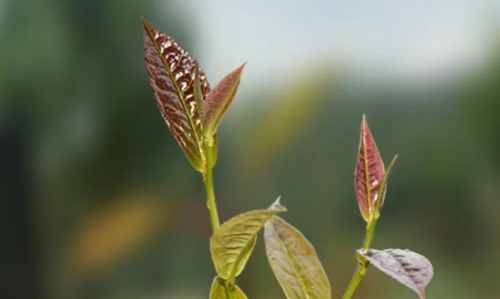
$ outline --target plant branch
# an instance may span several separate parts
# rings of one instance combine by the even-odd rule
[[[367,227],[366,232],[365,239],[363,243],[363,247],[364,249],[368,249],[369,248],[374,235],[374,234],[376,223],[378,219],[374,218],[372,218]]]
[[[363,264],[359,263],[353,276],[347,288],[342,297],[342,299],[350,299],[354,293],[361,280],[366,272],[366,269]]]
[[[369,262],[365,261],[359,261],[358,265],[354,274],[341,299],[350,299],[354,293],[357,287],[366,273],[369,266]],[[365,238],[363,245],[364,250],[369,248],[374,235],[376,223],[378,219],[376,218],[372,218],[367,227]]]
[[[213,176],[212,172],[213,164],[213,146],[207,146],[206,157],[206,170],[204,174],[204,180],[207,197],[207,205],[209,210],[212,227],[214,233],[220,226],[220,224],[217,210],[214,191],[213,184]]]

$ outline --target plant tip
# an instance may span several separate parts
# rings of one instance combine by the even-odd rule
[[[151,25],[146,21],[144,17],[141,17],[141,21],[143,26],[146,30],[149,30],[151,27]]]
[[[281,194],[276,200],[269,208],[269,210],[281,210],[286,211],[286,208],[285,207],[281,205],[280,201],[281,199]]]

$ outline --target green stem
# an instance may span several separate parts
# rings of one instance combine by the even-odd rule
[[[354,274],[341,299],[350,299],[353,295],[357,287],[366,273],[369,266],[369,262],[363,262],[359,261],[358,265]],[[378,219],[374,218],[370,222],[367,227],[365,238],[363,245],[364,250],[369,248],[374,235],[375,228],[377,220]]]
[[[363,264],[359,263],[357,267],[355,272],[347,288],[342,297],[342,299],[350,299],[354,293],[361,280],[364,276],[366,272],[366,269]]]
[[[372,219],[367,227],[365,238],[363,245],[363,248],[366,249],[370,248],[370,245],[373,238],[377,219]]]
[[[213,176],[212,172],[213,164],[212,157],[213,159],[213,147],[207,146],[206,157],[207,162],[206,171],[204,175],[204,179],[205,187],[207,195],[207,205],[209,210],[210,216],[213,232],[215,232],[220,226],[220,224],[217,210],[214,191],[213,184]]]

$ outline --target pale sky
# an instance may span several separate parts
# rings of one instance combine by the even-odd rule
[[[179,6],[197,19],[196,43],[202,49],[200,58],[210,78],[220,78],[243,62],[248,62],[245,72],[245,80],[263,81],[265,76],[281,77],[298,67],[321,61],[325,64],[332,64],[337,59],[347,66],[350,71],[362,75],[381,76],[388,79],[433,80],[449,76],[462,69],[479,65],[484,57],[491,39],[491,31],[487,30],[489,24],[500,19],[500,0],[456,0],[444,1],[430,0],[408,1],[395,1],[276,0],[177,0]]]

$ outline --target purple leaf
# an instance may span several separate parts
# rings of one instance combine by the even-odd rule
[[[169,128],[195,169],[203,171],[203,130],[201,116],[198,109],[194,93],[194,83],[196,75],[197,62],[170,37],[159,31],[143,20],[144,32],[144,45],[145,59],[151,88],[158,107]],[[206,99],[210,91],[210,87],[202,70],[198,66],[200,88],[203,99]]]
[[[360,135],[359,152],[355,172],[355,189],[360,210],[362,215],[366,221],[371,221],[378,196],[380,186],[385,172],[384,165],[377,148],[374,140],[370,132],[365,116],[363,116]]]
[[[203,106],[203,122],[205,135],[212,136],[215,132],[223,116],[232,102],[237,90],[245,63],[229,74],[220,81],[209,95]]]

